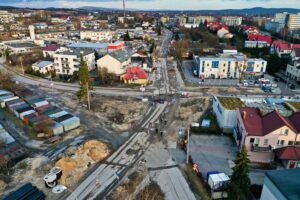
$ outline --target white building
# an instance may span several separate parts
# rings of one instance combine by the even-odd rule
[[[239,108],[243,107],[245,105],[244,104],[239,98],[235,97],[218,97],[214,96],[213,99],[213,110],[216,116],[219,127],[224,130],[228,132],[232,132],[233,128],[236,126],[237,120],[237,115]]]
[[[80,39],[84,40],[101,41],[111,41],[113,37],[113,32],[112,32],[108,30],[100,30],[98,31],[81,31],[80,34]]]
[[[243,19],[242,17],[232,16],[223,16],[221,20],[223,22],[227,25],[230,26],[238,26],[242,24],[242,19]]]
[[[223,28],[222,28],[217,31],[217,35],[220,39],[221,38],[229,39],[233,37],[233,33],[232,35],[227,29]]]
[[[35,40],[35,27],[33,25],[29,25],[29,30],[30,38],[31,40]]]
[[[286,73],[289,78],[296,81],[300,81],[300,48],[296,48],[298,49],[293,49],[293,50],[291,54],[292,62],[293,63],[292,65],[288,64],[287,66]]]
[[[75,50],[66,50],[68,51],[59,52],[55,53],[53,57],[54,57],[54,67],[56,71],[56,74],[61,75],[73,75],[74,71],[79,71],[80,65],[80,58],[81,54],[83,55],[83,59],[85,60],[89,70],[91,70],[95,69],[95,55],[93,50],[81,50],[83,51]]]
[[[274,22],[277,22],[281,24],[286,24],[287,23],[288,13],[286,12],[282,12],[284,13],[275,13],[274,18]]]
[[[134,21],[135,18],[131,16],[126,16],[128,17],[123,18],[125,17],[118,17],[118,21],[119,23],[123,23],[127,21]]]
[[[222,55],[211,57],[204,57],[194,56],[194,74],[203,79],[208,78],[231,78],[236,79],[240,77],[241,72],[245,72],[242,74],[245,76],[260,76],[264,74],[266,70],[267,65],[267,61],[260,59],[249,59],[243,54],[239,53],[235,54],[227,53],[220,54]]]
[[[245,48],[265,48],[269,46],[267,42],[265,41],[256,41],[249,40],[245,41]]]
[[[43,74],[45,74],[53,70],[54,70],[53,63],[54,62],[48,61],[39,61],[37,62],[33,64],[32,63],[32,68],[34,71],[38,71]]]
[[[114,51],[107,54],[101,58],[97,60],[97,64],[98,70],[105,67],[106,69],[107,67],[108,72],[116,74],[118,76],[119,76],[125,73],[128,66],[131,62],[131,53],[130,55],[127,51],[119,50],[118,51]]]
[[[14,14],[10,13],[7,11],[0,11],[0,24],[13,22],[14,20]]]

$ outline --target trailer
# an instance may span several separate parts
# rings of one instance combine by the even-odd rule
[[[1,107],[4,108],[5,108],[6,104],[6,102],[12,101],[20,98],[16,96],[12,96],[14,97],[10,97],[3,99],[1,99]]]

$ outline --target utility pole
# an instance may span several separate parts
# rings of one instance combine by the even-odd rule
[[[89,83],[87,82],[86,84],[87,96],[88,110],[90,110],[90,100],[89,87]]]
[[[188,132],[187,145],[187,150],[186,163],[187,165],[189,162],[189,156],[190,146],[189,148],[190,142],[190,129],[188,126]]]
[[[25,73],[23,65],[23,58],[22,57],[18,58],[20,59],[20,62],[22,70],[23,76]]]

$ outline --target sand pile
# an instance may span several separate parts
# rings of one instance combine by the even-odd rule
[[[72,184],[77,183],[84,174],[87,169],[97,162],[102,160],[109,155],[111,151],[110,146],[106,143],[96,140],[90,140],[85,143],[79,147],[75,150],[73,149],[69,151],[67,149],[67,151],[69,155],[71,151],[72,152],[73,156],[66,156],[61,158],[55,165],[61,167],[63,172],[60,181],[61,184],[68,186],[72,186]]]

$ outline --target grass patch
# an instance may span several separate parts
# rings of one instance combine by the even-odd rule
[[[211,200],[210,196],[201,180],[200,179],[197,175],[192,169],[191,165],[190,164],[183,166],[183,170],[184,174],[189,182],[190,182],[192,190],[199,196],[200,196],[202,200]]]

